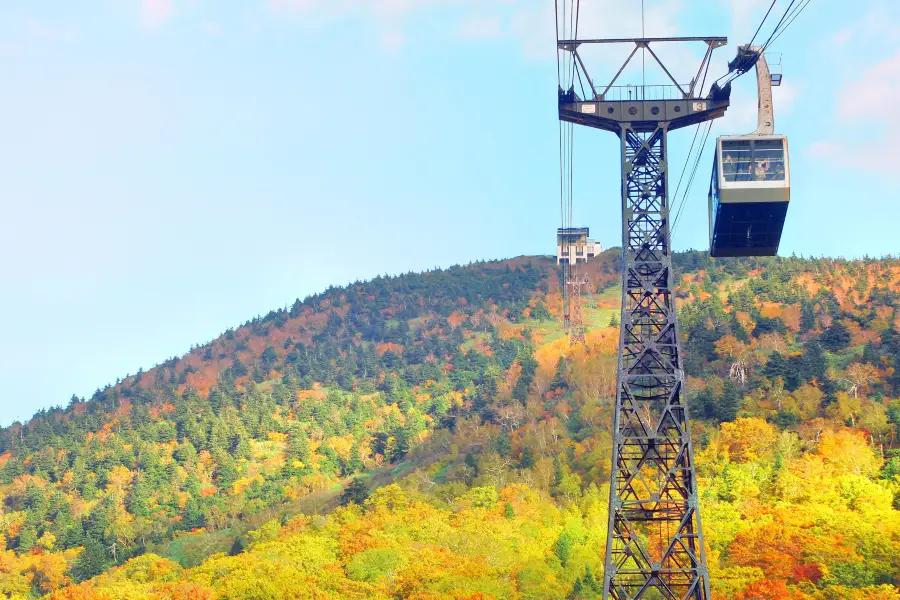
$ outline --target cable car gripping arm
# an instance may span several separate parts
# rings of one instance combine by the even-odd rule
[[[774,135],[774,116],[771,73],[761,46],[739,46],[737,56],[729,65],[730,72],[746,73],[751,67],[755,66],[757,78],[758,106],[758,127],[751,135]]]

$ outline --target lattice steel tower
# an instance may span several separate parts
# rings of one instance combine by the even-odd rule
[[[583,318],[582,301],[581,294],[582,288],[587,282],[584,276],[581,276],[576,272],[569,276],[567,284],[570,289],[569,300],[571,307],[571,311],[569,319],[569,335],[570,345],[585,344],[585,330]]]
[[[723,90],[714,85],[707,96],[701,97],[712,52],[726,43],[726,38],[645,38],[610,40],[558,40],[559,49],[571,53],[582,89],[560,89],[559,119],[615,133],[621,141],[623,240],[623,288],[610,497],[610,511],[603,598],[619,600],[710,600],[708,573],[699,509],[674,297],[669,213],[667,132],[721,117],[729,105],[730,86]],[[628,43],[635,47],[610,84],[596,88],[577,49],[583,44]],[[706,53],[692,83],[680,86],[650,46],[661,42],[696,42],[706,44]],[[613,86],[640,49],[654,59],[672,82],[671,86]]]

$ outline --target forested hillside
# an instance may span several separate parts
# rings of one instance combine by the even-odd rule
[[[0,593],[8,598],[103,599],[267,599],[319,598],[598,599],[602,579],[620,297],[617,249],[587,265],[590,289],[585,299],[587,347],[570,348],[559,324],[562,303],[557,268],[550,258],[525,258],[391,277],[335,288],[266,315],[118,384],[0,431]],[[680,318],[704,522],[714,596],[721,599],[900,600],[900,261],[812,259],[718,260],[693,252],[676,256]]]

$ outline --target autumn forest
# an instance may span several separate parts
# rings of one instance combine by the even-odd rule
[[[546,257],[526,257],[371,280],[329,290],[261,316],[164,362],[0,431],[0,596],[13,599],[92,600],[252,600],[325,599],[596,600],[602,591],[620,301],[620,249],[612,249],[585,266],[590,284],[583,298],[588,343],[571,348],[559,322],[562,300],[556,262]],[[720,600],[900,600],[900,259],[710,259],[705,252],[676,254],[678,306],[704,530],[714,599]]]

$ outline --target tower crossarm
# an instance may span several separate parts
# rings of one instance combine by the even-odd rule
[[[727,37],[688,37],[563,40],[558,41],[558,49],[572,53],[576,72],[573,80],[580,84],[567,90],[559,89],[559,114],[561,120],[618,133],[625,122],[635,131],[654,131],[660,123],[666,122],[670,131],[723,116],[729,104],[728,93],[711,93],[703,98],[702,89],[705,82],[703,76],[710,63],[713,50],[726,44]],[[654,43],[697,42],[706,44],[706,50],[695,75],[689,84],[677,82],[670,69],[659,57],[653,48]],[[597,85],[597,79],[592,77],[579,51],[584,44],[634,44],[632,51],[608,83]],[[666,75],[670,83],[662,85],[615,85],[639,51],[644,49]]]

